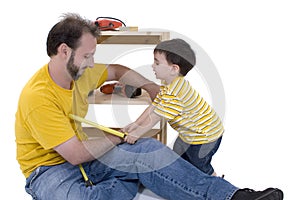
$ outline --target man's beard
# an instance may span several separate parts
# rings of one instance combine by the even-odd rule
[[[80,67],[74,64],[74,60],[75,54],[72,50],[71,56],[67,64],[67,69],[70,75],[74,81],[78,80],[80,76],[79,71]]]

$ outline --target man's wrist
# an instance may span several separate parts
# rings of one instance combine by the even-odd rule
[[[149,82],[151,83],[148,83],[142,86],[141,88],[145,90],[149,94],[152,101],[153,101],[158,93],[159,93],[160,87],[159,85],[153,82]]]
[[[114,144],[116,145],[122,143],[123,142],[123,138],[117,136],[111,135],[107,135],[108,139]]]

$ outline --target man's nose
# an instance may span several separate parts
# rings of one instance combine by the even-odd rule
[[[88,59],[87,62],[87,66],[89,66],[91,68],[95,67],[94,66],[94,58],[92,57]]]

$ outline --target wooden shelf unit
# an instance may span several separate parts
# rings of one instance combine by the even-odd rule
[[[149,31],[145,32],[133,31],[102,31],[101,36],[96,43],[101,44],[138,45],[140,44],[151,45],[155,45],[162,41],[170,38],[170,32],[153,32]],[[129,98],[123,97],[117,94],[108,95],[102,93],[98,90],[95,90],[92,95],[89,96],[89,104],[107,104],[130,105],[148,105],[152,102],[150,98],[146,91],[142,91],[142,95],[135,98]],[[167,144],[167,125],[165,120],[161,120],[160,123],[159,129],[153,129],[149,131],[146,135],[151,135],[155,134],[155,138],[162,142],[163,144]],[[87,133],[89,133],[92,135],[97,131],[90,127],[85,127]]]

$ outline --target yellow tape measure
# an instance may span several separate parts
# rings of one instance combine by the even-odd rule
[[[123,138],[126,136],[126,133],[123,133],[119,131],[106,127],[92,121],[84,119],[84,118],[71,114],[69,114],[69,117],[74,120],[87,124],[88,124],[99,129],[109,133],[120,137]]]

